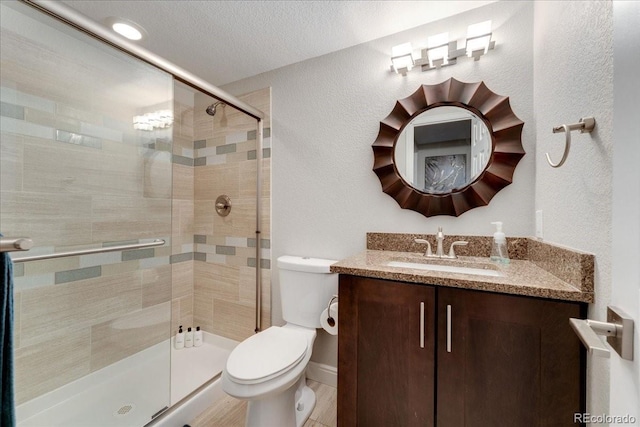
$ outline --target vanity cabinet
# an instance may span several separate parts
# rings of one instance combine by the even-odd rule
[[[434,287],[415,285],[401,285],[389,281],[341,275],[339,293],[340,309],[338,375],[338,425],[342,427],[353,426],[373,427],[378,426],[393,427],[434,426],[435,323],[435,291]]]
[[[585,352],[569,325],[569,317],[583,318],[586,313],[586,304],[462,289],[413,284],[346,275],[340,275],[340,328],[338,344],[338,423],[340,427],[363,426],[437,426],[444,427],[473,426],[484,427],[575,426],[573,414],[584,412],[585,370]],[[424,301],[424,349],[420,344],[420,306]]]

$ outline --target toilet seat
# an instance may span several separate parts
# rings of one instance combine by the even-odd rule
[[[308,350],[308,341],[305,335],[294,330],[278,327],[271,327],[241,342],[231,353],[227,361],[226,372],[232,381],[239,384],[255,384],[267,381],[292,369],[303,359]]]

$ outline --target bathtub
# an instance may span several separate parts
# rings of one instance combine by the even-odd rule
[[[188,423],[224,394],[220,385],[220,375],[230,351],[239,343],[204,331],[204,342],[201,347],[176,350],[171,345],[171,352],[167,351],[169,340],[155,345],[118,362],[90,374],[75,381],[20,405],[16,408],[19,427],[136,427],[149,426],[158,427],[181,426]]]

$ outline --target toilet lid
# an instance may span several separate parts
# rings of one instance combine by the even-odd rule
[[[227,372],[236,382],[247,383],[254,383],[267,380],[298,364],[307,353],[307,340],[304,335],[292,330],[279,327],[271,327],[241,342],[231,353],[228,359],[226,368]]]

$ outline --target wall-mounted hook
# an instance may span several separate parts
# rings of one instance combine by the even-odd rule
[[[580,130],[580,133],[590,133],[595,127],[595,118],[591,117],[580,118],[578,123],[568,125],[564,124],[553,128],[553,133],[565,132],[566,136],[565,149],[562,158],[558,163],[554,163],[551,159],[548,153],[545,153],[548,162],[552,167],[557,168],[563,165],[567,158],[570,150],[571,140],[571,131]]]

